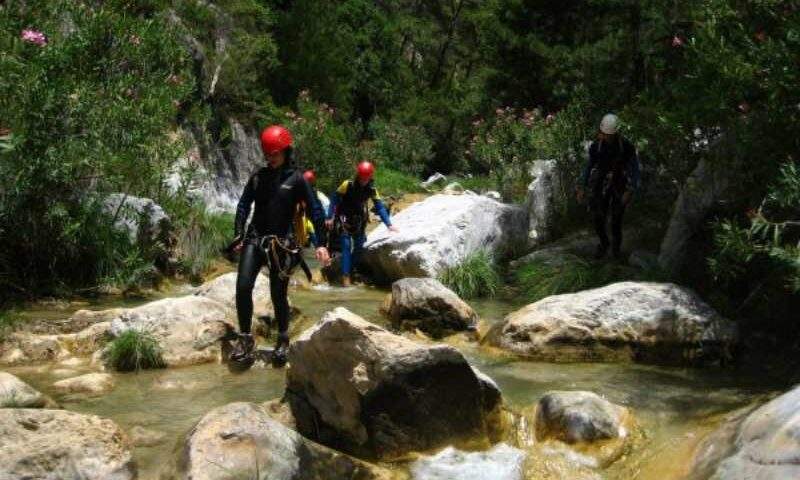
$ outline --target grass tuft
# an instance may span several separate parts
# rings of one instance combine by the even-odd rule
[[[463,298],[495,297],[500,285],[500,278],[493,261],[486,251],[481,250],[468,256],[461,264],[446,269],[440,273],[439,280],[445,285]]]
[[[143,369],[165,368],[166,364],[162,357],[161,348],[150,333],[134,330],[127,330],[109,344],[106,354],[106,363],[118,371],[137,371]]]
[[[666,278],[663,272],[653,270],[641,270],[617,263],[611,262],[591,262],[578,256],[569,254],[564,254],[552,259],[534,260],[520,267],[514,275],[514,284],[528,302],[535,302],[549,296],[565,293],[571,293],[594,288],[598,288],[613,283],[623,281],[662,281]]]

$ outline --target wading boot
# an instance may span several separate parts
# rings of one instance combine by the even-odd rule
[[[274,368],[281,368],[285,366],[287,362],[289,343],[289,337],[287,332],[282,332],[278,334],[276,346],[273,352],[272,359],[272,364]]]
[[[346,275],[342,277],[342,286],[346,288],[351,286],[351,280],[350,276]]]
[[[255,344],[253,336],[250,334],[240,334],[234,344],[228,359],[228,366],[231,371],[236,372],[241,372],[247,370],[254,364],[255,360],[253,353]]]

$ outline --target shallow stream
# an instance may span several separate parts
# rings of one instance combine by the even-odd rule
[[[463,352],[475,366],[494,379],[502,390],[506,401],[514,410],[532,407],[545,392],[551,390],[589,390],[632,409],[639,427],[636,443],[629,453],[604,470],[594,470],[592,478],[663,480],[683,478],[689,466],[693,448],[702,437],[716,426],[726,414],[780,388],[766,380],[726,370],[696,370],[620,364],[552,364],[523,361],[494,353],[459,335],[447,340]],[[67,409],[111,418],[126,430],[138,426],[166,433],[169,441],[156,447],[137,447],[134,453],[142,479],[157,478],[158,473],[173,457],[178,440],[201,417],[212,408],[236,401],[263,402],[281,396],[284,386],[284,371],[257,367],[243,374],[231,375],[223,364],[209,364],[192,367],[116,375],[116,388],[109,394],[96,398],[56,396],[51,384],[59,379],[90,371],[88,360],[84,366],[67,367],[48,365],[17,367],[7,369],[38,389],[53,396]],[[379,309],[387,291],[364,287],[319,289],[293,289],[290,294],[293,304],[309,319],[315,320],[333,307],[343,306],[368,319],[384,325]],[[481,301],[472,303],[486,324],[491,324],[520,306],[509,302]],[[550,462],[544,458],[532,479],[575,478],[568,464],[565,468],[562,461]],[[46,316],[66,318],[74,308],[27,311],[28,316]],[[108,308],[119,304],[99,304],[90,308]],[[481,478],[492,479],[491,471]]]

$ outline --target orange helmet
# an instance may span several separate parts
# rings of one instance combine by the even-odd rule
[[[311,185],[315,184],[316,179],[316,175],[314,171],[312,170],[306,170],[303,174],[303,178]]]
[[[357,174],[358,178],[365,181],[370,179],[374,176],[375,169],[374,165],[370,162],[364,161],[357,165]]]

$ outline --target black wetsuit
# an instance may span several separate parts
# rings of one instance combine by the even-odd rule
[[[317,232],[317,247],[325,244],[324,213],[310,186],[304,179],[302,174],[289,165],[285,165],[277,169],[265,166],[251,176],[238,203],[235,224],[235,234],[244,238],[244,244],[239,265],[236,290],[237,314],[241,333],[251,333],[253,306],[252,291],[260,269],[265,265],[269,266],[271,296],[280,335],[288,331],[289,309],[287,293],[289,279],[280,277],[280,265],[268,260],[264,250],[258,245],[264,237],[273,235],[282,239],[286,238],[291,232],[294,216],[298,203],[303,202],[310,207],[311,218]],[[245,226],[253,203],[255,206],[252,220],[245,234]]]
[[[625,192],[638,190],[640,178],[640,168],[638,156],[634,145],[623,137],[617,137],[608,141],[594,141],[589,148],[589,160],[582,176],[582,185],[591,189],[591,206],[594,218],[594,226],[600,242],[600,248],[604,251],[610,244],[615,254],[619,253],[622,241],[622,222],[625,209],[625,205],[622,198]],[[611,228],[612,238],[610,243],[607,232],[607,221],[609,210],[611,214]]]

